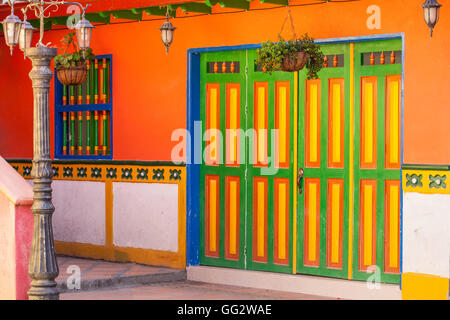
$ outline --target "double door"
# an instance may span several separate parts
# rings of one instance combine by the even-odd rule
[[[202,148],[203,162],[200,167],[200,264],[255,270],[307,274],[365,280],[369,275],[366,271],[376,267],[383,282],[398,282],[400,189],[400,122],[401,54],[397,40],[356,44],[333,44],[321,46],[326,58],[318,79],[306,80],[306,69],[298,73],[275,72],[271,75],[262,72],[255,62],[256,50],[246,50],[205,53],[201,55],[200,114],[202,122]],[[390,56],[397,55],[397,62]]]

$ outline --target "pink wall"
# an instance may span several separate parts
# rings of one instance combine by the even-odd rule
[[[24,180],[1,156],[0,159],[0,256],[2,260],[0,264],[0,299],[16,299],[21,300],[28,299],[27,292],[30,286],[31,279],[28,275],[28,264],[31,248],[33,229],[34,223],[31,208],[33,196],[31,185]]]

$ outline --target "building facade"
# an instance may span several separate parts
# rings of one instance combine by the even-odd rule
[[[180,2],[172,1],[97,1],[93,1],[87,18],[96,25],[91,45],[97,57],[89,63],[88,82],[78,87],[65,87],[55,78],[50,107],[52,124],[54,227],[57,253],[178,268],[205,266],[298,275],[321,276],[349,281],[376,281],[399,288],[404,298],[448,298],[450,240],[449,236],[450,188],[447,177],[450,163],[448,95],[449,14],[445,3],[431,39],[419,1],[383,0],[339,2],[293,0]],[[30,178],[32,151],[32,92],[28,75],[31,66],[18,49],[12,57],[4,44],[0,50],[1,93],[0,122],[0,154],[26,178]],[[261,42],[275,40],[290,9],[296,33],[313,35],[326,57],[318,79],[307,80],[306,71],[265,73],[254,63]],[[62,16],[47,20],[45,41],[57,46],[67,32],[67,13],[58,13]],[[158,30],[168,12],[175,27],[174,40],[167,55]],[[230,130],[239,134],[229,136]]]

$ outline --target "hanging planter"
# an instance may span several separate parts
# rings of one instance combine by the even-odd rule
[[[57,76],[59,81],[64,85],[81,85],[86,81],[87,77],[87,68],[86,61],[95,58],[91,48],[84,50],[79,50],[73,38],[75,34],[74,33],[70,33],[64,37],[62,41],[65,45],[65,49],[63,54],[57,55],[54,60],[57,71]],[[72,53],[66,53],[67,49],[71,44],[74,46],[75,51]]]
[[[323,66],[323,62],[324,56],[320,49],[319,45],[314,43],[314,39],[305,34],[301,37],[297,37],[289,10],[279,35],[279,42],[273,42],[269,41],[262,43],[261,48],[257,50],[257,55],[256,64],[261,66],[262,71],[270,74],[275,71],[293,72],[302,70],[306,66],[308,70],[307,79],[313,79],[318,77],[317,74]],[[282,38],[281,34],[288,17],[290,18],[293,36],[291,40],[287,41]]]
[[[64,85],[78,85],[82,84],[86,81],[87,75],[87,67],[85,63],[74,67],[70,67],[66,68],[62,67],[57,69],[57,76],[59,81]]]

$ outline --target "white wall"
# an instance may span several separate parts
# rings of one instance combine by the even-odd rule
[[[122,247],[130,247],[178,252],[178,185],[174,184],[164,184],[154,183],[150,184],[138,183],[127,183],[119,182],[113,184],[113,192],[114,196],[113,207],[113,233],[114,245]]]
[[[53,203],[55,207],[55,211],[53,217],[54,236],[56,240],[67,242],[75,242],[101,245],[105,245],[105,184],[102,182],[78,181],[64,181],[56,180],[52,182],[53,194]]]
[[[403,273],[410,272],[434,275],[449,278],[450,231],[450,195],[444,194],[424,194],[408,192],[403,195]]]

